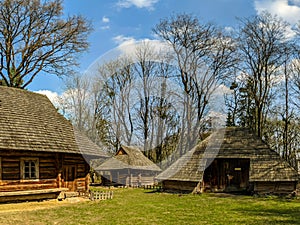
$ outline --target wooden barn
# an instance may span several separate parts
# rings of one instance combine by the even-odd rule
[[[31,199],[54,198],[62,191],[85,192],[89,190],[89,166],[88,161],[94,158],[108,157],[100,148],[84,135],[78,131],[74,129],[70,122],[57,112],[55,108],[46,96],[20,89],[0,86],[0,201],[27,200]]]
[[[130,146],[121,146],[115,155],[111,158],[107,160],[94,170],[102,174],[107,185],[137,186],[153,185],[155,176],[162,170],[159,167],[146,157],[139,148]]]
[[[296,170],[292,167],[278,154],[272,150],[259,138],[248,129],[242,128],[224,128],[212,134],[200,143],[174,163],[167,169],[157,176],[156,178],[162,182],[163,189],[180,191],[195,192],[209,191],[216,192],[241,192],[260,193],[287,194],[295,191],[298,180],[298,175]]]

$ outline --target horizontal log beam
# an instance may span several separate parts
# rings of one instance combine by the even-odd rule
[[[50,189],[34,190],[19,191],[5,192],[0,192],[0,197],[16,196],[31,195],[36,195],[52,193],[58,193],[64,191],[68,191],[68,188],[52,188],[54,189]]]

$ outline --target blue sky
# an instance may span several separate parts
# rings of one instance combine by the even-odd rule
[[[127,42],[133,42],[145,39],[150,39],[154,41],[155,37],[152,32],[152,28],[158,23],[160,19],[168,17],[173,14],[182,13],[189,13],[194,15],[206,22],[213,22],[222,27],[233,27],[237,26],[237,22],[236,18],[254,15],[264,10],[267,10],[272,13],[280,16],[291,23],[297,22],[300,18],[300,0],[64,0],[64,11],[66,15],[81,14],[92,22],[94,30],[89,37],[90,44],[90,48],[88,52],[81,55],[79,59],[80,68],[77,70],[82,73],[98,58],[102,55],[118,46]],[[39,75],[28,88],[33,91],[46,90],[59,93],[63,92],[63,83],[61,79],[57,78],[53,75]]]

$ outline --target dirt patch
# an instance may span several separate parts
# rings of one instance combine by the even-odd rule
[[[87,201],[91,201],[87,198],[79,197],[75,197],[71,198],[68,198],[64,200],[58,201],[60,200],[46,200],[38,202],[36,201],[30,202],[10,203],[6,203],[0,204],[0,214],[3,213],[11,212],[26,211],[30,211],[46,209],[64,206],[77,203]]]

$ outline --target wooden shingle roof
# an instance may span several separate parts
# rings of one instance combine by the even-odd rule
[[[84,135],[78,131],[74,129],[71,123],[59,113],[46,96],[21,89],[0,86],[0,151],[7,150],[43,151],[50,152],[57,152],[83,154],[90,155],[101,156],[105,157],[107,155],[101,149]]]
[[[205,169],[215,158],[228,158],[237,159],[239,158],[250,159],[249,181],[298,181],[298,176],[297,171],[292,167],[281,157],[274,151],[269,148],[264,142],[248,129],[242,128],[224,128],[212,134],[207,138],[196,146],[156,177],[158,180],[167,180],[190,181],[198,182],[202,180]]]
[[[151,171],[161,171],[161,169],[154,163],[145,156],[139,148],[131,146],[121,146],[119,150],[117,152],[115,156],[107,160],[102,164],[94,170],[101,171],[115,170],[126,169],[144,170]]]

